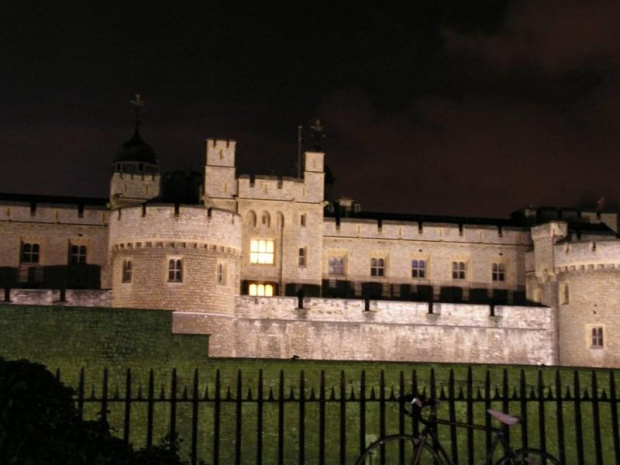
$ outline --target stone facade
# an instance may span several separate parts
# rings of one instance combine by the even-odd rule
[[[236,141],[207,140],[204,180],[198,205],[174,205],[161,198],[159,165],[152,149],[141,140],[137,131],[114,161],[109,199],[75,199],[10,195],[0,196],[0,281],[7,302],[174,310],[173,329],[177,333],[210,334],[210,352],[213,356],[369,360],[398,360],[620,366],[620,346],[613,342],[620,325],[616,315],[620,296],[620,242],[616,238],[618,215],[544,209],[526,209],[509,219],[488,220],[363,213],[350,199],[334,203],[325,199],[324,152],[306,152],[302,178],[236,175]]]

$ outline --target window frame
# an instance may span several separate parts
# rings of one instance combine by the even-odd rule
[[[85,244],[70,243],[69,248],[69,265],[83,265],[87,264],[88,248]]]
[[[301,268],[306,268],[307,266],[307,248],[305,247],[300,247],[298,251],[298,266]]]
[[[41,246],[39,242],[31,241],[33,242],[26,242],[22,241],[21,245],[20,256],[20,264],[29,264],[29,265],[41,263]]]
[[[169,257],[167,261],[167,282],[174,284],[183,283],[185,278],[184,261],[183,257]]]
[[[333,276],[345,276],[345,260],[343,256],[337,255],[333,255],[328,257],[328,275]]]
[[[261,283],[255,282],[249,284],[248,291],[248,295],[254,297],[275,297],[275,286],[270,283]]]
[[[121,271],[121,282],[126,284],[127,283],[131,283],[133,279],[133,264],[131,259],[123,259]]]
[[[588,325],[587,332],[587,336],[589,339],[589,348],[599,350],[605,348],[605,336],[604,325]]]
[[[467,279],[467,274],[468,264],[466,261],[458,260],[452,260],[452,279],[462,281]]]
[[[492,282],[497,283],[506,283],[506,265],[502,262],[493,262],[491,268]]]
[[[222,261],[218,261],[217,263],[216,270],[216,283],[221,286],[226,286],[228,282],[228,275],[227,264]]]
[[[386,259],[382,257],[373,257],[370,261],[370,276],[373,277],[384,278],[386,275]]]
[[[427,279],[428,271],[428,260],[425,258],[413,258],[411,261],[411,279]]]
[[[249,261],[250,265],[269,266],[274,266],[276,263],[275,249],[276,251],[276,241],[273,239],[250,239],[250,252]],[[261,243],[265,243],[264,250],[261,250]]]

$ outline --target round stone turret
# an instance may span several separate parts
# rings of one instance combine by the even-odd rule
[[[616,331],[620,320],[620,248],[620,240],[603,240],[559,243],[554,246],[554,261],[557,285],[559,348],[559,361],[561,365],[605,367],[617,366],[620,361],[620,340]]]
[[[235,307],[235,298],[239,290],[239,265],[241,253],[241,233],[242,223],[239,215],[231,212],[196,206],[182,206],[147,204],[141,206],[120,208],[112,213],[110,219],[110,248],[113,304],[117,307],[160,309],[233,315]]]

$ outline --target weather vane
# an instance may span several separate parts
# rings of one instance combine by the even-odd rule
[[[322,142],[325,138],[324,127],[320,119],[317,118],[310,126],[311,132],[311,137],[313,141],[315,150],[322,151]]]
[[[142,98],[140,94],[139,93],[135,95],[135,99],[130,102],[132,106],[133,111],[136,117],[136,122],[140,122],[141,120],[141,115],[146,112],[145,107],[145,102]]]

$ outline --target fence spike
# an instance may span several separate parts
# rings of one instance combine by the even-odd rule
[[[350,395],[348,400],[352,401],[356,401],[357,399],[355,392],[355,388],[352,386],[351,385],[350,391]]]
[[[332,386],[331,389],[329,397],[329,401],[333,401],[337,400],[335,388],[336,387]]]

